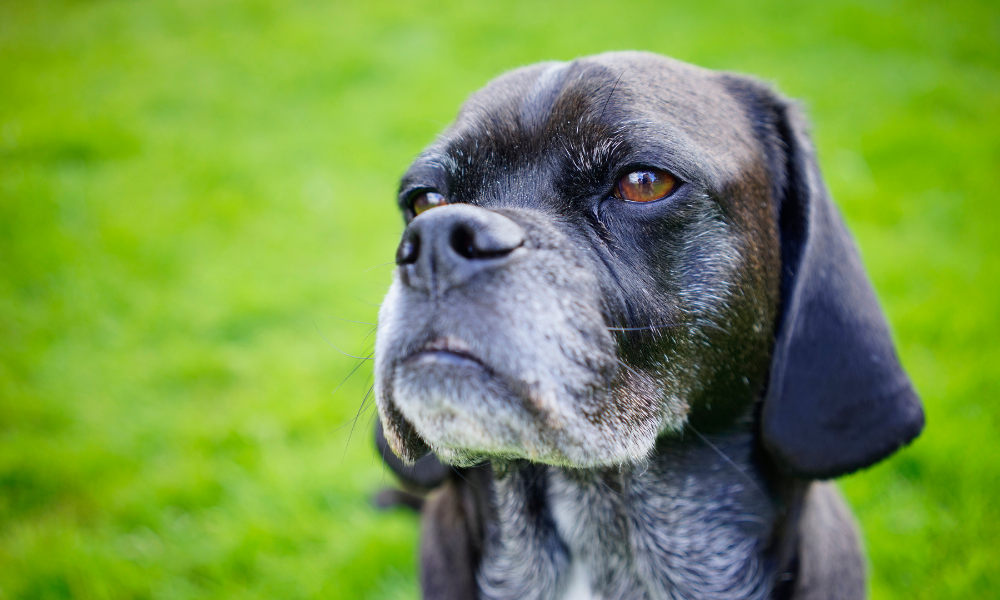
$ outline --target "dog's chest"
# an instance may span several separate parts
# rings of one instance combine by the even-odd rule
[[[480,585],[484,598],[533,598],[551,600],[650,600],[654,599],[765,598],[770,589],[769,561],[762,555],[771,526],[771,518],[757,506],[748,506],[747,497],[757,494],[746,489],[747,482],[734,482],[732,477],[687,476],[650,469],[641,475],[603,476],[594,473],[546,468],[543,473],[529,473],[497,483],[499,527],[480,567]],[[544,481],[544,490],[537,489],[540,481]]]
[[[594,592],[586,565],[580,561],[575,561],[571,563],[568,579],[565,590],[559,595],[559,600],[605,600],[600,594]]]

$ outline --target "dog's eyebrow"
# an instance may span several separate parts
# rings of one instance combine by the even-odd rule
[[[613,168],[614,163],[625,161],[627,155],[631,153],[627,137],[619,131],[610,136],[602,136],[595,139],[583,139],[573,136],[566,137],[562,142],[562,150],[569,163],[569,167],[574,171],[574,175],[589,178],[601,178],[609,168]]]
[[[401,179],[398,192],[401,203],[408,192],[417,187],[441,187],[446,183],[449,176],[454,176],[459,168],[456,159],[448,154],[436,151],[432,151],[423,154],[417,158]]]
[[[683,131],[659,120],[651,119],[634,119],[619,123],[611,132],[594,130],[592,135],[580,135],[587,128],[585,123],[578,124],[576,135],[566,136],[563,142],[563,153],[574,176],[593,178],[609,175],[608,171],[628,166],[645,166],[665,169],[685,181],[703,181],[711,184],[714,175],[705,171],[704,165],[711,163],[704,154]]]
[[[442,152],[435,151],[420,156],[414,164],[414,166],[419,168],[439,170],[451,174],[457,170],[458,166],[456,159],[449,154]]]

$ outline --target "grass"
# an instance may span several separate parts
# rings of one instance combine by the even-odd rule
[[[873,598],[987,598],[1000,588],[999,462],[1000,321],[1000,11],[993,2],[707,2],[669,7],[657,2],[468,2],[172,1],[13,2],[0,1],[0,598],[415,598],[416,521],[408,513],[374,513],[367,498],[387,480],[372,455],[368,409],[351,425],[367,390],[368,365],[338,388],[356,364],[325,341],[353,354],[370,352],[369,326],[338,319],[373,322],[402,222],[392,204],[396,180],[412,157],[451,119],[464,96],[504,70],[541,59],[566,59],[609,49],[645,48],[709,67],[756,73],[808,105],[826,178],[853,228],[911,374],[925,401],[929,426],[921,439],[891,460],[841,481],[867,534]]]

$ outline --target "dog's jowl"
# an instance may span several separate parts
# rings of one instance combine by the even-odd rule
[[[422,503],[421,578],[425,599],[861,598],[865,591],[863,557],[851,516],[828,479],[877,463],[917,436],[924,422],[920,403],[899,363],[889,331],[850,236],[825,187],[797,107],[751,77],[708,71],[650,54],[612,53],[570,62],[538,64],[505,74],[468,99],[452,125],[415,161],[402,179],[398,200],[407,223],[396,257],[398,268],[380,313],[375,368],[381,450],[411,492],[426,496]]]

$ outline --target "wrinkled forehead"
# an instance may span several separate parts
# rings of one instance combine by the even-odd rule
[[[529,159],[532,153],[543,153],[557,144],[562,152],[580,151],[582,160],[613,143],[626,142],[639,152],[643,149],[670,156],[679,169],[697,172],[709,184],[723,185],[753,161],[756,145],[745,109],[729,93],[717,73],[658,56],[636,53],[614,53],[566,63],[544,63],[520,69],[499,77],[469,98],[452,126],[428,152],[468,158],[470,154],[486,155],[492,161],[507,159],[508,164]]]

